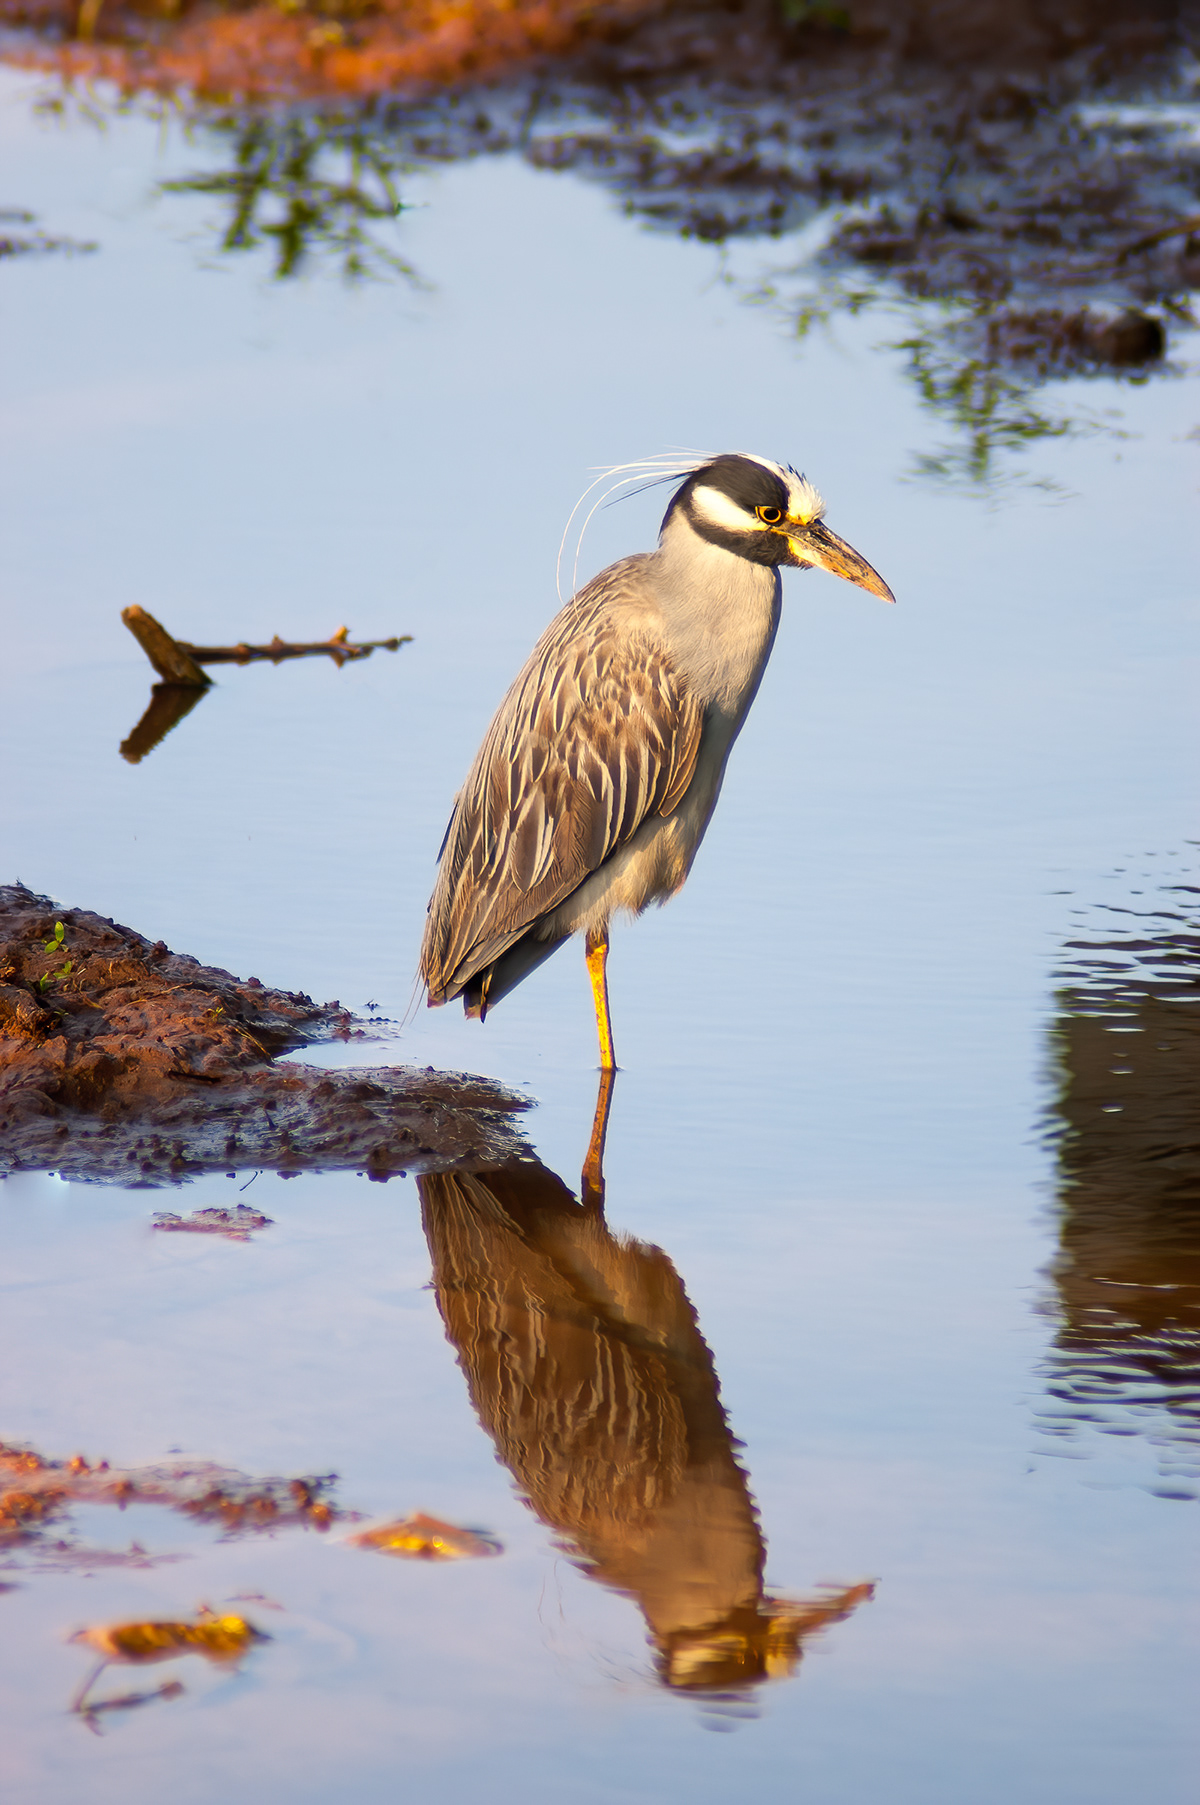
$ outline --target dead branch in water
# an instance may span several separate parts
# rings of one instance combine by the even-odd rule
[[[165,683],[201,689],[209,687],[211,681],[199,667],[189,648],[179,644],[153,616],[139,606],[133,605],[122,610],[122,620],[137,640],[157,673]]]
[[[206,647],[176,640],[155,618],[137,604],[123,609],[121,618],[145,652],[161,681],[153,686],[146,711],[119,749],[128,762],[137,764],[186,716],[213,682],[200,667],[204,664],[268,661],[276,664],[288,659],[320,655],[330,656],[339,668],[346,662],[366,658],[376,649],[395,651],[412,640],[409,634],[372,642],[350,642],[348,627],[342,626],[325,642],[287,642],[276,635],[268,645],[240,644],[220,647]]]
[[[286,642],[276,635],[269,644],[256,646],[243,643],[225,647],[205,647],[179,642],[182,649],[199,664],[232,663],[244,664],[256,660],[268,660],[275,663],[288,659],[324,654],[330,656],[339,667],[346,662],[367,657],[377,648],[396,652],[402,644],[411,643],[412,635],[395,636],[375,642],[349,642],[349,628],[342,626],[327,640],[319,642]]]
[[[268,661],[276,663],[289,659],[319,655],[329,655],[339,667],[346,662],[367,657],[376,649],[397,650],[403,644],[411,642],[411,635],[395,636],[375,642],[350,642],[348,626],[339,627],[328,640],[317,642],[288,642],[275,635],[267,645],[253,645],[243,642],[227,646],[202,646],[176,640],[153,616],[136,604],[122,610],[122,620],[136,638],[164,683],[207,688],[212,682],[199,667],[204,664]]]

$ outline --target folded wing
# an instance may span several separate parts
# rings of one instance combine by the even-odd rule
[[[669,816],[679,804],[693,776],[702,727],[702,711],[683,685],[650,627],[613,609],[607,585],[583,592],[552,623],[498,711],[456,804],[444,847],[422,950],[422,970],[432,1002],[450,999],[564,901],[653,815]]]

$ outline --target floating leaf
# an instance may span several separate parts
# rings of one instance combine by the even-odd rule
[[[493,1538],[479,1532],[453,1525],[418,1512],[403,1520],[381,1525],[349,1537],[351,1544],[404,1558],[431,1560],[450,1560],[493,1556],[502,1552],[501,1544]]]
[[[270,1639],[240,1615],[219,1615],[202,1609],[197,1622],[169,1621],[148,1621],[87,1627],[75,1633],[69,1640],[92,1647],[106,1663],[149,1664],[195,1652],[214,1662],[234,1662],[241,1658],[254,1643]]]

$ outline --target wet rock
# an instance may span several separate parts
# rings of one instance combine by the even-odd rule
[[[205,965],[86,910],[64,909],[17,885],[0,887],[0,1175],[21,1170],[54,1170],[66,1177],[155,1186],[230,1167],[268,1168],[288,1173],[351,1168],[384,1180],[409,1169],[434,1170],[468,1156],[512,1153],[523,1144],[511,1118],[525,1101],[485,1079],[398,1066],[341,1072],[277,1063],[280,1054],[317,1041],[363,1035],[363,1028],[338,1003],[315,1004],[304,993],[280,991]]]

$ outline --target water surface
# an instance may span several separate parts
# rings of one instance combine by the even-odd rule
[[[396,242],[426,284],[271,283],[264,266],[220,261],[194,197],[150,198],[157,182],[195,167],[198,148],[138,117],[57,125],[31,112],[34,83],[6,76],[1,124],[9,196],[96,252],[4,266],[4,873],[236,971],[405,1017],[435,854],[452,797],[497,699],[553,608],[561,528],[592,467],[675,445],[754,448],[795,461],[827,494],[830,520],[892,583],[896,610],[818,574],[789,576],[780,640],[687,891],[666,910],[616,932],[611,974],[620,1060],[607,1160],[610,1289],[658,1284],[656,1311],[590,1300],[575,1326],[592,1355],[672,1336],[684,1379],[641,1380],[665,1424],[685,1392],[710,1427],[708,1508],[733,1510],[741,1608],[876,1585],[765,1679],[704,1700],[662,1659],[663,1619],[592,1521],[590,1551],[525,1469],[433,1275],[447,1256],[412,1181],[241,1173],[161,1194],[22,1176],[4,1184],[0,1436],[52,1455],[146,1463],[177,1449],[254,1474],[337,1472],[340,1500],[381,1518],[419,1509],[499,1536],[502,1557],[443,1566],[388,1561],[311,1532],[222,1540],[171,1517],[80,1521],[88,1543],[188,1557],[154,1566],[4,1572],[4,1759],[10,1798],[386,1798],[714,1799],[767,1786],[826,1801],[1083,1801],[1192,1797],[1195,1749],[1194,1295],[1183,1296],[1149,1379],[1164,1393],[1104,1433],[1082,1417],[1044,1433],[1093,1318],[1069,1284],[1082,1206],[1056,1129],[1077,1129],[1083,1006],[1066,944],[1105,906],[1187,909],[1195,879],[1197,382],[1186,368],[1140,388],[1097,379],[1088,397],[1121,431],[1037,445],[1028,466],[1060,488],[963,497],[908,479],[931,426],[877,319],[847,319],[797,345],[771,309],[744,305],[713,247],[641,231],[597,188],[505,158],[413,176]],[[477,1069],[529,1089],[544,1185],[575,1188],[596,1101],[595,1047],[582,957],[568,947],[487,1020],[420,1010],[395,1041],[327,1055]],[[87,1661],[65,1638],[84,1623],[177,1616],[242,1595],[271,1638],[234,1674],[183,1662],[184,1695],[110,1718],[97,1738],[65,1713]],[[324,663],[236,669],[138,766],[117,752],[146,703],[150,673],[118,614],[134,601],[193,641],[413,633],[413,645],[339,672]],[[152,1233],[151,1212],[247,1201],[274,1221],[247,1245]],[[579,573],[653,541],[661,495],[597,514]],[[1194,1285],[1188,1236],[1136,1283]],[[664,1427],[640,1475],[669,1490],[678,1463]],[[538,1423],[555,1402],[536,1387],[516,1398]],[[1193,1071],[1146,1085],[1148,1114]],[[498,1243],[489,1284],[517,1282]]]

